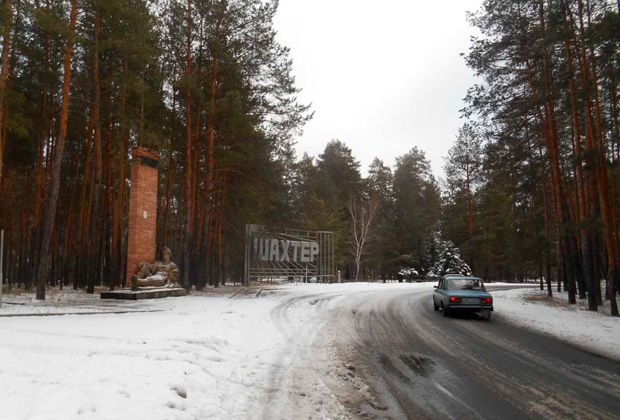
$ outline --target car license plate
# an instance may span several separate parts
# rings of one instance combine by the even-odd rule
[[[473,304],[478,303],[480,303],[480,300],[476,298],[464,298],[463,301],[463,303]]]

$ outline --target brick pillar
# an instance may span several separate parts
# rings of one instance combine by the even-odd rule
[[[137,264],[141,262],[151,262],[155,261],[156,245],[156,228],[158,184],[158,171],[157,166],[160,158],[158,153],[148,149],[136,147],[132,149],[131,178],[130,197],[128,221],[128,242],[125,286],[129,286],[129,281],[137,269]]]

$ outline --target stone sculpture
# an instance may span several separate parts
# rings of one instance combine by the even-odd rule
[[[164,247],[162,251],[162,261],[158,261],[151,263],[142,262],[138,264],[136,274],[132,275],[131,282],[132,290],[138,290],[139,287],[180,287],[179,283],[179,270],[176,264],[171,261],[172,254],[169,248]]]

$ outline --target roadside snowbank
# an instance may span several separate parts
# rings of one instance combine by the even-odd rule
[[[597,313],[589,312],[583,302],[577,305],[568,305],[566,293],[559,294],[554,292],[554,299],[549,301],[546,297],[546,291],[527,289],[493,291],[495,313],[494,316],[514,324],[526,327],[534,331],[545,333],[589,350],[615,359],[620,360],[620,318],[614,318],[604,313]],[[602,310],[608,313],[608,306]]]
[[[63,290],[57,289],[51,289],[46,291],[46,300],[42,301],[37,300],[33,292],[15,291],[9,292],[6,286],[2,300],[3,305],[0,311],[0,317],[6,316],[29,315],[45,315],[84,314],[105,312],[110,313],[129,311],[145,312],[151,310],[161,310],[159,302],[153,307],[154,300],[139,300],[131,302],[119,300],[100,300],[100,293],[104,289],[97,289],[94,294],[88,294],[83,290],[75,290],[68,288]],[[211,295],[215,296],[229,294],[241,288],[228,286],[217,289],[210,288],[205,292],[198,293],[202,296]]]

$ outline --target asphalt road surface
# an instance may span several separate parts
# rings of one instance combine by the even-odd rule
[[[620,363],[600,357],[552,338],[532,333],[505,323],[495,313],[490,321],[485,321],[473,313],[444,318],[441,313],[433,311],[431,293],[417,290],[405,293],[401,290],[354,297],[343,307],[332,312],[333,319],[350,325],[342,338],[355,343],[357,371],[373,389],[381,404],[363,404],[357,407],[362,413],[361,417],[398,419],[402,418],[413,419],[620,419]]]

